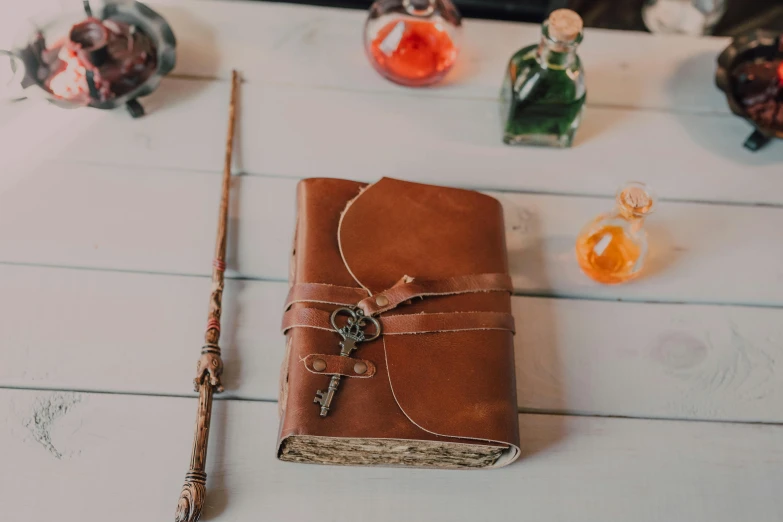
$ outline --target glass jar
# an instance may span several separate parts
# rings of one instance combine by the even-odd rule
[[[458,54],[461,29],[461,17],[451,0],[377,0],[370,8],[364,31],[364,44],[367,55],[372,65],[381,75],[398,84],[413,87],[431,85],[443,79],[453,67]]]
[[[726,11],[726,0],[646,0],[642,10],[642,16],[645,24],[650,31],[654,33],[700,35],[710,34],[713,28]]]

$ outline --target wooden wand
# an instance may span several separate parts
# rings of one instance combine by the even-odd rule
[[[237,93],[240,81],[238,73],[235,69],[232,73],[232,80],[229,110],[229,121],[218,223],[216,247],[212,275],[212,284],[207,325],[205,335],[205,344],[202,349],[194,381],[195,391],[199,392],[198,413],[190,463],[176,511],[176,522],[195,522],[200,518],[206,495],[206,476],[205,467],[213,398],[213,394],[222,392],[223,388],[220,378],[223,371],[223,364],[219,345],[222,298],[224,283],[225,260],[230,182]]]

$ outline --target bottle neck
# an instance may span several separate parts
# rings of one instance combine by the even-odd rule
[[[407,13],[413,16],[424,17],[431,15],[436,10],[436,0],[403,0],[403,7]]]
[[[538,57],[539,61],[543,67],[555,69],[565,69],[574,65],[577,60],[577,48],[582,39],[581,33],[573,40],[569,42],[560,41],[553,39],[550,35],[549,26],[549,22],[545,21],[542,27],[542,34],[540,43],[538,49]]]
[[[566,69],[575,64],[577,56],[576,51],[577,45],[571,45],[554,42],[545,36],[542,36],[540,44],[538,48],[538,55],[539,61],[543,67],[554,69]]]
[[[617,215],[628,222],[630,226],[631,230],[635,232],[639,230],[643,227],[646,216],[644,215],[640,215],[624,207],[621,206],[617,208]]]
[[[654,197],[648,187],[643,184],[636,182],[631,182],[620,188],[616,196],[616,210],[617,214],[630,223],[631,229],[637,231],[641,228],[647,215],[654,209]]]

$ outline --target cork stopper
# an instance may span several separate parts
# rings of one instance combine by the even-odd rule
[[[548,27],[549,37],[558,42],[567,43],[572,42],[577,39],[583,28],[583,20],[577,13],[572,10],[563,8],[555,10],[549,15],[548,22]]]
[[[652,211],[654,204],[654,196],[645,184],[637,182],[631,182],[622,187],[618,192],[617,197],[618,203],[624,208],[638,216],[646,215]]]

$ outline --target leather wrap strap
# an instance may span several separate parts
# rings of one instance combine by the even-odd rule
[[[291,286],[286,301],[285,310],[288,310],[294,303],[308,302],[350,306],[354,305],[368,296],[368,292],[362,288],[341,286],[317,283],[298,283]]]
[[[393,309],[410,299],[431,296],[442,296],[469,293],[500,291],[512,293],[513,289],[511,278],[507,274],[497,273],[488,273],[453,277],[436,280],[420,280],[406,275],[392,287],[378,294],[368,297],[368,292],[361,288],[315,283],[297,283],[291,287],[286,302],[285,311],[294,303],[310,302],[348,306],[358,305],[366,315],[376,315]]]
[[[499,312],[451,312],[447,313],[427,313],[392,315],[379,317],[384,335],[397,335],[474,330],[506,330],[514,333],[514,319],[511,314]],[[301,327],[307,327],[330,331],[335,331],[330,322],[330,312],[312,308],[299,308],[284,313],[282,327],[283,334],[292,328]]]
[[[436,280],[419,280],[409,276],[405,276],[392,287],[374,296],[368,297],[358,303],[358,307],[362,309],[365,315],[376,315],[394,309],[400,304],[414,298],[433,296],[441,296],[482,292],[499,291],[512,292],[512,281],[508,275],[497,273],[483,274],[460,276]]]

